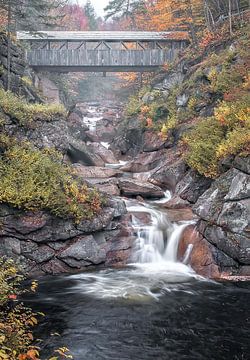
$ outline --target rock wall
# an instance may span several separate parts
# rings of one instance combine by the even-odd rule
[[[32,84],[32,79],[33,75],[30,69],[28,69],[24,59],[24,53],[22,49],[11,42],[10,53],[11,58],[10,77],[10,90],[17,94],[24,96],[28,101],[33,102],[42,102],[41,97],[37,93]],[[4,33],[0,32],[0,87],[7,88],[7,39]]]
[[[71,220],[60,219],[42,211],[32,212],[25,212],[11,208],[5,205],[0,205],[0,256],[8,256],[13,258],[31,275],[70,273],[98,266],[123,265],[127,262],[130,254],[133,237],[127,227],[126,216],[126,208],[124,202],[118,199],[112,199],[107,205],[94,219],[76,224]]]

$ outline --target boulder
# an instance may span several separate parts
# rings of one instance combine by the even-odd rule
[[[193,170],[189,170],[178,184],[177,184],[175,192],[179,195],[179,197],[191,203],[195,203],[198,199],[210,186],[212,182],[212,180],[203,176],[199,174],[195,171]]]
[[[236,234],[226,230],[218,226],[212,225],[207,225],[204,234],[205,238],[211,243],[215,245],[215,246],[233,259],[237,260],[240,263],[250,265],[250,238],[240,234]]]
[[[168,144],[168,141],[161,136],[160,134],[155,131],[151,130],[146,130],[143,136],[143,151],[146,152],[150,152],[162,149]]]
[[[120,168],[120,170],[124,171],[125,172],[132,172],[134,173],[147,172],[163,164],[167,155],[167,153],[165,149],[161,149],[163,150],[156,151],[149,153],[142,153],[135,157],[137,158],[130,162]]]
[[[134,179],[119,179],[119,187],[121,190],[122,195],[127,196],[135,196],[139,195],[145,198],[159,198],[164,197],[164,193],[162,189],[156,186],[149,183],[144,183]]]
[[[115,178],[108,179],[104,178],[106,179],[88,179],[86,182],[90,185],[95,187],[100,191],[108,194],[114,196],[119,196],[120,194],[120,190],[118,187],[118,180]]]
[[[240,201],[224,203],[221,211],[216,223],[220,226],[229,230],[235,233],[242,234],[245,232],[249,231],[250,225],[250,199]]]
[[[214,181],[209,189],[204,192],[193,207],[194,212],[202,219],[212,223],[217,223],[219,217],[219,225],[224,226],[234,227],[233,231],[240,231],[247,226],[247,218],[249,210],[249,200],[243,200],[240,202],[231,202],[225,203],[226,199],[234,198],[245,197],[247,192],[244,180],[243,182],[239,181],[239,185],[235,186],[235,179],[244,179],[244,175],[239,170],[232,168],[221,176],[215,181]],[[243,216],[242,220],[244,224],[240,225],[241,220],[238,218]],[[234,225],[228,224],[233,219]],[[234,223],[238,223],[238,226]],[[235,226],[239,229],[237,230]]]
[[[163,204],[161,205],[165,208],[170,209],[181,209],[189,207],[190,205],[188,201],[184,200],[177,195],[174,195],[171,199]]]
[[[89,151],[94,154],[98,156],[102,159],[104,163],[107,163],[112,164],[117,163],[117,160],[114,155],[112,151],[103,146],[102,144],[93,142],[94,143],[88,143],[87,146]]]
[[[111,178],[119,176],[122,172],[118,169],[113,169],[105,167],[89,166],[85,166],[77,163],[73,165],[74,169],[74,171],[80,178],[85,179],[91,179],[91,178],[95,179],[100,178],[98,179],[105,178]]]
[[[87,138],[87,137],[86,133],[89,129],[87,125],[83,123],[82,118],[78,112],[74,111],[68,116],[68,125],[72,136],[75,138],[82,140],[86,140]]]
[[[157,171],[153,173],[149,179],[150,182],[156,185],[161,186],[173,191],[174,192],[176,185],[184,176],[187,170],[187,166],[184,161],[180,159],[171,164],[166,164],[158,169]]]
[[[236,156],[233,162],[233,166],[239,170],[250,175],[250,156],[244,157]]]
[[[237,263],[223,252],[216,248],[205,239],[201,235],[195,228],[192,224],[183,231],[179,244],[178,251],[178,256],[181,261],[184,257],[189,245],[193,246],[192,248],[188,262],[191,267],[199,274],[206,277],[211,278],[220,278],[222,274],[226,274],[230,275],[234,269],[238,267]]]
[[[87,146],[85,142],[71,138],[69,143],[69,147],[68,154],[71,159],[73,163],[80,162],[84,164],[84,165],[91,166],[103,166],[106,164],[105,163],[101,157],[97,154],[91,152],[91,151]]]
[[[189,99],[189,95],[184,93],[182,94],[177,96],[176,101],[176,106],[179,107],[185,107],[187,104]]]

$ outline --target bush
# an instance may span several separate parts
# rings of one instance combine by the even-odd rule
[[[33,121],[39,120],[46,121],[50,121],[58,117],[66,117],[66,110],[62,105],[58,104],[31,104],[27,103],[25,99],[16,95],[9,91],[7,92],[0,88],[0,107],[4,113],[8,115],[12,118],[19,122],[20,125],[25,126],[30,126]]]
[[[15,266],[13,261],[5,258],[0,258],[0,287],[1,291],[0,296],[0,359],[14,360],[17,359],[36,359],[28,355],[38,355],[37,350],[32,345],[33,340],[32,327],[37,324],[36,314],[32,313],[31,309],[27,308],[21,303],[16,301],[18,297],[26,291],[21,289],[21,284],[23,280],[23,276],[19,272]],[[31,286],[33,291],[37,285],[34,282]]]
[[[215,177],[217,174],[217,163],[216,150],[218,146],[221,142],[224,137],[224,129],[218,122],[215,118],[209,118],[201,121],[191,133],[187,135],[183,139],[184,143],[188,145],[188,152],[186,156],[186,160],[189,166],[193,168],[199,172],[199,173],[209,177]]]
[[[192,132],[185,136],[183,140],[188,146],[188,152],[186,158],[188,165],[195,169],[200,173],[209,177],[216,177],[219,172],[219,162],[224,158],[230,155],[242,154],[243,155],[249,151],[250,141],[250,120],[249,95],[245,95],[242,99],[232,103],[223,101],[215,110],[215,116],[201,121]]]
[[[0,199],[0,203],[8,203],[15,207],[30,210],[35,210],[39,209],[48,210],[53,214],[62,217],[69,217],[78,222],[84,219],[89,219],[99,212],[103,204],[103,200],[95,189],[91,189],[73,177],[71,168],[62,164],[60,155],[54,151],[50,150],[36,150],[26,143],[20,146],[15,144],[6,150],[0,159],[0,176],[1,180]],[[4,141],[9,147],[8,139]]]

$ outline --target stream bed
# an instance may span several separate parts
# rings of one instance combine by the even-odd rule
[[[42,340],[39,345],[44,359],[52,355],[54,349],[64,346],[68,347],[75,360],[208,360],[248,360],[250,356],[249,328],[250,322],[249,306],[250,302],[250,283],[219,283],[208,280],[196,274],[189,265],[189,258],[192,247],[188,248],[183,258],[178,258],[178,245],[183,229],[196,221],[179,221],[170,219],[167,212],[162,210],[161,205],[172,197],[167,189],[164,198],[156,201],[140,202],[134,199],[124,199],[131,218],[131,227],[134,233],[134,242],[130,263],[126,268],[107,269],[70,275],[52,276],[39,279],[39,288],[37,294],[26,298],[25,302],[35,310],[46,314],[38,327],[36,336]],[[94,115],[83,119],[91,131],[95,131],[96,125],[102,117],[94,107],[89,112]],[[106,164],[111,168],[119,168],[124,163],[118,159],[117,164]],[[108,142],[101,143],[108,148]]]

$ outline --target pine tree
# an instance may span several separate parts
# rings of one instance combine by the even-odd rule
[[[134,27],[136,27],[135,19],[137,14],[138,14],[145,11],[145,1],[143,0],[110,0],[109,3],[104,10],[106,12],[105,19],[114,18],[126,18],[131,20]]]
[[[11,33],[17,30],[41,30],[42,28],[46,28],[50,25],[55,21],[54,17],[50,15],[52,9],[58,7],[68,0],[52,0],[54,1],[46,0],[0,0],[0,9],[7,14],[7,37],[8,41],[7,50],[7,90],[11,89],[10,88],[10,72],[11,56],[10,52],[11,42]]]
[[[91,0],[88,0],[85,5],[84,8],[85,15],[88,19],[89,30],[97,30],[98,25],[95,11],[93,6],[90,1]]]

